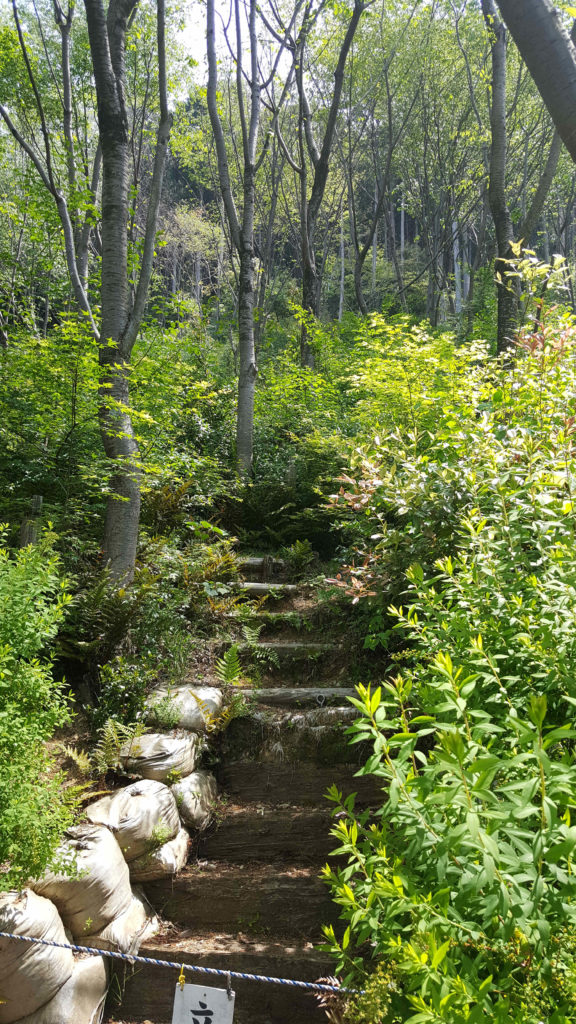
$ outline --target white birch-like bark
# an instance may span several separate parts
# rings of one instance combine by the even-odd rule
[[[400,219],[400,264],[403,270],[404,267],[405,255],[405,216],[404,197],[404,193],[402,189],[401,196]]]
[[[345,251],[344,228],[344,218],[343,209],[341,210],[340,225],[340,279],[339,296],[338,319],[341,323],[344,309],[345,268]]]
[[[455,287],[454,304],[455,314],[460,315],[462,311],[463,299],[461,256],[459,229],[457,221],[453,221],[452,225],[453,243],[454,282]]]

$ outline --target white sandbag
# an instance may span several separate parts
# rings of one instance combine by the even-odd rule
[[[72,950],[1,938],[0,946],[0,1024],[12,1024],[24,1015],[32,1013],[51,1000],[72,974],[74,964]],[[19,893],[12,891],[0,894],[0,930],[18,935],[25,935],[60,943],[67,943],[64,927],[54,904],[29,889]]]
[[[210,821],[213,811],[213,806],[217,796],[217,786],[216,781],[212,775],[204,771],[198,771],[191,774],[174,785],[172,789],[180,817],[184,825],[198,829],[204,828]]]
[[[71,976],[50,1001],[35,1012],[19,1020],[16,1024],[101,1024],[108,987],[108,966],[104,957],[92,956],[76,960]]]
[[[124,745],[120,751],[120,759],[126,773],[163,782],[170,778],[174,782],[194,771],[196,761],[202,742],[196,734],[175,731],[167,734],[145,734]]]
[[[206,732],[210,719],[218,717],[222,709],[223,698],[220,690],[213,687],[191,687],[185,684],[166,689],[160,688],[153,692],[148,701],[148,711],[153,711],[154,704],[170,699],[170,703],[179,714],[178,727],[194,732]]]
[[[130,871],[131,879],[135,882],[145,882],[174,875],[185,867],[187,860],[190,838],[188,832],[182,828],[174,839],[148,854],[130,863]]]
[[[58,852],[76,864],[76,872],[72,877],[47,871],[41,878],[31,883],[35,891],[52,899],[59,911],[65,926],[78,938],[102,929],[108,922],[118,917],[128,909],[132,899],[128,868],[116,839],[105,826],[89,824],[76,826],[67,831],[65,840]]]
[[[100,931],[86,936],[82,941],[83,945],[130,954],[137,954],[140,944],[157,933],[159,926],[159,921],[142,890],[134,888],[131,903],[127,910],[108,924]]]
[[[178,832],[180,825],[179,816],[175,798],[169,788],[162,783],[151,779],[143,779],[117,791],[110,797],[105,797],[86,808],[86,814],[91,822],[105,825],[113,832],[126,860],[129,861],[172,839]]]

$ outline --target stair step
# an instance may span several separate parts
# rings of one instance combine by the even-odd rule
[[[333,973],[333,964],[328,956],[313,949],[311,943],[304,941],[287,944],[271,939],[257,939],[245,934],[197,934],[195,929],[183,940],[160,945],[157,940],[140,948],[140,954],[156,959],[239,972],[308,981],[314,981]],[[121,1020],[125,1024],[141,1024],[152,1021],[156,1024],[171,1024],[177,972],[136,963],[133,971],[126,971],[124,965],[116,970],[118,984],[111,984],[111,993],[121,992],[120,1005],[113,994],[109,996],[107,1007],[109,1022]],[[326,1018],[313,994],[283,986],[233,979],[235,995],[234,1024],[326,1024]],[[187,981],[225,988],[225,981],[208,975],[186,973]]]
[[[251,581],[245,581],[234,583],[234,588],[246,594],[260,597],[269,596],[280,599],[294,594],[302,589],[295,584],[274,583]]]
[[[338,908],[332,903],[327,886],[318,878],[318,867],[306,867],[301,865],[251,864],[234,865],[202,862],[188,867],[175,877],[152,882],[144,886],[146,894],[156,911],[179,926],[201,930],[220,929],[230,932],[266,933],[293,938],[305,936],[309,941],[316,942],[321,939],[321,924],[333,922],[338,918]]]
[[[246,697],[253,699],[259,704],[276,707],[317,708],[338,704],[344,705],[343,710],[349,710],[344,704],[346,698],[356,696],[356,692],[353,688],[323,687],[294,687],[284,686],[280,687],[251,688],[242,690]]]
[[[336,643],[299,640],[288,640],[284,641],[274,640],[259,641],[258,646],[277,654],[281,656],[296,658],[305,658],[327,653],[337,653],[342,650],[342,646]]]
[[[288,796],[300,805],[329,806],[325,798],[326,791],[334,784],[346,795],[353,792],[357,793],[357,806],[378,805],[383,801],[382,783],[374,776],[355,776],[359,764],[338,764],[323,766],[305,760],[294,764],[246,760],[238,760],[221,763],[215,771],[220,790],[229,795],[232,799],[253,802],[260,800],[272,803],[281,803]]]
[[[198,855],[201,859],[214,860],[225,860],[235,863],[253,861],[271,862],[276,860],[293,861],[319,864],[323,863],[338,843],[329,833],[333,819],[329,809],[310,809],[287,804],[279,807],[253,804],[226,807],[223,818],[210,830],[201,834],[198,843]]]
[[[356,715],[354,707],[321,707],[294,709],[274,708],[270,706],[233,720],[221,735],[219,743],[219,755],[222,762],[254,760],[290,764],[306,761],[329,766],[340,763],[348,764],[352,755],[346,731]],[[369,750],[368,743],[361,748],[355,744],[354,754],[365,761]]]
[[[344,666],[343,647],[335,643],[296,639],[287,639],[277,640],[272,639],[260,639],[257,646],[259,650],[250,647],[246,644],[240,644],[241,651],[245,651],[250,658],[259,657],[261,661],[267,660],[266,671],[270,673],[277,673],[280,669],[292,678],[292,685],[299,685],[302,679],[317,676],[320,672],[324,673],[329,672],[333,679]]]
[[[248,556],[241,557],[239,561],[241,572],[245,575],[252,577],[258,577],[261,582],[268,580],[270,576],[277,576],[284,572],[286,568],[286,564],[283,560],[275,558],[271,556]]]

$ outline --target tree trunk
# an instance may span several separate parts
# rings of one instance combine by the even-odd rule
[[[400,265],[403,271],[404,266],[405,252],[405,218],[404,197],[404,193],[402,189],[401,194],[400,221]]]
[[[130,582],[134,575],[141,503],[138,447],[130,415],[129,362],[144,312],[152,268],[157,218],[171,120],[167,106],[164,49],[164,4],[158,3],[158,34],[160,117],[138,286],[132,302],[128,270],[128,224],[129,138],[127,114],[124,101],[125,83],[125,45],[128,20],[138,0],[111,0],[106,14],[101,0],[85,0],[89,39],[97,93],[99,136],[102,154],[102,219],[101,302],[99,420],[104,450],[114,466],[110,479],[103,544],[103,559],[113,579],[119,582]]]
[[[455,220],[452,224],[453,240],[454,285],[454,312],[459,316],[462,311],[462,279],[461,254],[459,232],[458,224]]]
[[[501,14],[521,54],[563,141],[572,158],[576,163],[576,48],[550,0],[497,0]]]
[[[316,269],[315,264],[304,261],[302,277],[302,298],[304,310],[318,317],[320,300],[320,283]],[[309,335],[303,323],[301,333],[300,344],[301,366],[313,369],[315,364],[314,353],[309,341]]]
[[[21,525],[18,542],[19,548],[24,548],[30,545],[36,545],[40,536],[43,499],[41,495],[33,495],[30,502],[30,510],[29,514],[23,521]]]
[[[252,474],[254,398],[257,373],[255,347],[254,311],[255,307],[254,242],[254,226],[256,195],[256,176],[269,144],[268,135],[258,158],[257,153],[261,105],[256,18],[257,9],[255,0],[250,0],[248,7],[248,22],[250,50],[249,104],[244,96],[245,80],[242,62],[244,47],[241,27],[243,23],[239,0],[235,0],[233,8],[236,31],[236,88],[241,121],[243,170],[243,204],[241,214],[237,210],[233,194],[228,156],[217,96],[218,74],[215,34],[215,0],[207,0],[207,48],[208,70],[207,103],[215,144],[219,178],[224,210],[232,242],[240,261],[238,288],[238,335],[239,361],[237,423],[237,466],[240,476],[246,481]]]
[[[99,423],[105,452],[112,462],[102,556],[115,582],[129,582],[134,574],[140,507],[140,474],[136,441],[130,417],[129,394],[129,360],[143,316],[151,278],[158,212],[171,120],[167,100],[165,49],[165,0],[157,0],[158,90],[160,113],[138,284],[133,302],[129,290],[127,240],[129,132],[124,96],[126,91],[125,52],[127,26],[139,0],[110,0],[105,11],[103,0],[84,0],[97,104],[99,138],[88,192],[95,199],[102,167],[101,302],[101,324],[99,330],[86,288],[88,243],[93,224],[91,211],[86,212],[83,223],[68,207],[67,198],[54,177],[52,153],[54,146],[15,3],[13,9],[18,38],[41,127],[42,147],[31,145],[13,122],[8,110],[0,103],[0,116],[31,162],[55,204],[62,228],[67,270],[77,306],[85,316],[99,345],[100,379]],[[77,205],[74,139],[72,129],[72,82],[69,59],[70,31],[73,5],[65,16],[55,1],[54,14],[63,40],[61,57],[63,120],[70,200]]]
[[[492,72],[491,84],[492,88],[490,116],[491,126],[491,141],[488,197],[497,240],[497,257],[495,262],[498,308],[497,339],[497,353],[501,354],[513,347],[518,321],[518,293],[512,257],[513,228],[506,197],[507,129],[506,120],[506,57],[507,43],[505,26],[497,17],[494,0],[482,0],[482,9],[487,28],[491,38]]]
[[[341,323],[344,309],[345,268],[345,251],[344,228],[344,222],[343,211],[341,211],[340,232],[340,279],[339,296],[338,319]],[[355,261],[355,282],[357,293],[358,289],[356,279],[356,273],[357,261]],[[360,295],[362,295],[361,281],[360,283]],[[362,313],[367,311],[361,307]]]
[[[241,254],[238,292],[239,362],[237,419],[237,461],[239,473],[243,478],[248,479],[252,473],[254,402],[257,372],[254,337],[254,263],[252,246],[246,245]]]
[[[141,473],[138,461],[138,448],[129,411],[129,366],[116,363],[101,374],[101,393],[104,397],[100,417],[101,429],[104,447],[107,455],[119,467],[109,480],[110,493],[107,503],[103,548],[103,557],[113,579],[127,582],[133,578],[137,549],[141,499],[140,489]],[[118,359],[117,352],[112,348],[113,358]]]

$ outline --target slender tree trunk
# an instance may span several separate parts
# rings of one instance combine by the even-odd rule
[[[252,468],[254,403],[257,374],[254,335],[254,262],[252,246],[247,245],[242,252],[240,259],[238,324],[239,328],[239,369],[237,419],[237,431],[236,435],[238,468],[241,475],[247,478],[251,474]]]
[[[400,264],[403,271],[404,267],[405,253],[405,219],[404,196],[403,189],[401,195],[400,222]]]
[[[194,296],[200,313],[202,309],[202,264],[201,253],[197,252],[194,256],[194,273],[195,277]]]
[[[343,211],[341,211],[340,226],[340,281],[339,296],[338,319],[341,323],[344,309],[344,297],[345,275],[345,252],[344,229],[344,222]]]
[[[455,284],[454,301],[454,308],[455,314],[459,316],[462,311],[462,279],[461,256],[460,241],[458,224],[455,220],[452,224],[453,240],[454,286]]]
[[[487,28],[491,38],[492,72],[490,170],[488,196],[497,239],[497,257],[495,262],[498,308],[497,339],[497,352],[501,354],[513,347],[518,323],[518,293],[512,257],[513,228],[506,197],[507,131],[506,118],[506,57],[507,43],[505,26],[497,17],[494,0],[482,0],[482,8]]]
[[[471,262],[470,239],[468,236],[465,241],[464,254],[463,281],[463,300],[465,304],[468,299],[470,290],[471,274],[470,276]]]
[[[542,233],[543,247],[544,259],[546,263],[550,264],[550,245],[548,227],[547,219],[548,218],[544,217],[542,225]]]
[[[392,199],[389,204],[384,204],[384,209],[388,230],[388,236],[390,240],[390,252],[392,261],[394,266],[400,300],[403,309],[406,310],[406,299],[405,295],[403,273],[401,263],[398,257],[398,253],[396,245],[395,222],[395,208]]]

